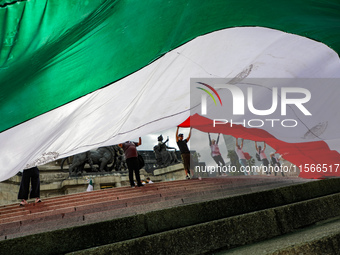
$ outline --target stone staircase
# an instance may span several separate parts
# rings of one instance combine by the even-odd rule
[[[208,254],[221,255],[250,255],[248,254],[256,255],[267,254],[284,255],[290,254],[309,255],[313,254],[318,255],[327,255],[340,254],[339,246],[340,234],[340,217],[336,217],[316,223],[311,226],[305,227],[288,234],[253,244],[247,245],[233,249],[210,253]]]
[[[307,180],[299,178],[244,176],[241,177],[226,177],[185,180],[148,184],[140,188],[121,187],[49,198],[38,204],[30,204],[24,207],[15,204],[0,206],[0,254],[64,254],[68,253],[79,254],[192,254],[213,253],[217,250],[229,250],[287,234],[308,226],[340,215],[340,179],[318,180]]]

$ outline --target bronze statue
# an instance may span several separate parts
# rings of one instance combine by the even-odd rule
[[[120,148],[116,145],[112,146],[101,147],[95,150],[92,150],[77,154],[73,156],[72,164],[69,167],[69,171],[70,175],[74,174],[79,175],[83,173],[84,169],[86,163],[90,165],[90,172],[102,172],[106,171],[109,172],[113,170],[119,171],[126,168],[126,163]],[[63,163],[69,158],[64,158],[61,163],[61,168],[63,171]],[[99,169],[94,166],[99,165]],[[112,163],[110,167],[108,166]]]
[[[172,164],[178,163],[179,162],[177,158],[175,153],[176,149],[173,147],[169,147],[165,144],[167,143],[169,139],[167,139],[164,143],[163,141],[163,137],[161,134],[158,138],[158,144],[153,148],[154,150],[155,155],[158,167],[166,167]],[[174,151],[168,151],[168,149],[174,149]]]

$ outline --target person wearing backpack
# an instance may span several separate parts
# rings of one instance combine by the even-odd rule
[[[138,155],[139,155],[136,148],[137,147],[142,144],[142,140],[140,136],[139,138],[139,142],[126,141],[125,143],[122,143],[117,146],[121,147],[124,151],[125,156],[126,160],[126,163],[128,167],[130,184],[132,188],[135,188],[135,183],[133,177],[133,173],[135,173],[136,180],[137,182],[137,186],[140,187],[144,186],[141,181],[140,174],[140,163],[138,159]]]
[[[265,167],[265,171],[267,174],[268,177],[271,174],[269,166],[269,162],[265,153],[266,145],[265,141],[264,143],[263,150],[261,146],[257,146],[257,142],[255,140],[255,146],[256,150],[259,155],[263,165]]]

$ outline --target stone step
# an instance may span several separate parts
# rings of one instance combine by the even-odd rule
[[[208,178],[204,180],[212,182],[211,181],[215,182],[219,181],[226,182],[226,181],[231,183],[231,185],[238,185],[239,183],[248,182],[252,182],[253,184],[257,181],[258,182],[262,182],[266,181],[266,178],[258,178],[254,176],[254,178],[252,178],[253,176],[242,178],[243,177],[234,178]],[[60,196],[57,196],[49,198],[45,198],[44,201],[47,201],[52,200],[56,201],[59,199],[71,199],[69,198],[74,197],[77,199],[81,198],[85,198],[87,196],[87,192],[82,192],[80,193],[72,194]],[[181,181],[170,181],[172,182],[167,182],[166,181],[167,185],[163,185],[164,182],[159,183],[155,183],[152,185],[154,185],[159,189],[171,187],[173,185],[175,185],[182,186]],[[118,188],[113,188],[114,191],[118,193],[119,191],[123,192],[127,192],[125,191],[131,188],[128,187],[122,187]],[[16,204],[11,204],[7,205],[1,205],[0,208],[0,216],[3,208],[14,207],[16,207]],[[304,181],[304,179],[297,178],[293,178],[289,180],[292,182],[297,181],[300,183]],[[97,190],[92,192],[103,192],[103,190]],[[281,178],[274,178],[272,179],[277,179],[279,182]],[[190,180],[193,181],[198,181],[198,179],[193,179],[195,180]],[[111,189],[107,189],[104,191],[113,190]],[[93,196],[92,194],[89,196]]]
[[[197,189],[197,182],[204,188],[209,186],[214,187],[220,183],[233,187],[238,186],[242,183],[243,187],[246,183],[250,183],[251,186],[256,187],[256,183],[270,185],[267,178],[265,182],[261,179],[254,179],[250,181],[249,179],[239,180],[236,181],[232,179],[208,179],[201,181],[197,180],[191,180],[184,185],[182,182],[170,182],[147,185],[141,189],[132,189],[129,187],[114,188],[103,190],[99,190],[91,192],[85,192],[45,199],[41,204],[29,204],[24,207],[19,207],[15,204],[7,205],[0,207],[0,219],[4,218],[6,214],[13,214],[18,212],[22,212],[22,214],[27,214],[25,208],[33,212],[36,210],[44,210],[41,206],[50,207],[57,204],[59,206],[63,203],[77,203],[85,201],[90,204],[90,200],[96,201],[99,199],[105,199],[116,200],[131,197],[135,195],[139,196],[140,192],[147,193],[161,192],[164,190],[175,190],[179,193],[183,190]],[[271,179],[275,185],[276,181]]]
[[[150,185],[146,186],[141,189],[120,188],[93,192],[85,192],[81,194],[60,197],[53,199],[48,199],[41,203],[37,204],[29,204],[24,207],[12,206],[5,206],[0,211],[0,223],[3,223],[5,218],[22,215],[32,214],[36,212],[49,211],[63,206],[68,207],[81,205],[85,203],[87,204],[96,203],[118,200],[117,203],[124,201],[123,199],[138,197],[141,198],[147,194],[152,194],[151,197],[165,197],[165,199],[170,198],[176,195],[182,195],[190,194],[190,191],[197,192],[201,190],[206,193],[212,190],[220,193],[226,189],[235,189],[234,185],[228,185],[228,180],[220,181],[199,181],[200,188],[196,186],[196,181],[190,179],[190,182],[186,182],[186,185],[174,183],[168,183],[165,185]],[[268,187],[276,186],[276,182],[270,182],[265,182],[259,181],[260,185],[265,183]],[[255,185],[257,181],[256,180],[250,185],[254,188],[251,190],[257,189]],[[238,183],[237,190],[241,187]],[[218,183],[222,183],[224,185],[218,185]],[[241,186],[246,188],[246,184]]]
[[[148,254],[217,254],[221,255],[228,254],[242,255],[249,254],[328,254],[339,254],[340,243],[338,242],[340,235],[340,203],[333,203],[340,199],[340,193],[326,196],[286,205],[207,222],[148,235],[72,252],[67,254],[79,255],[104,254],[146,254],[142,247],[147,250]],[[304,213],[296,218],[296,212]],[[218,254],[216,250],[226,249]],[[312,210],[317,207],[320,210]],[[330,208],[324,205],[331,205]]]
[[[201,181],[197,180],[193,180],[177,182],[169,182],[161,184],[151,185],[146,185],[145,187],[133,189],[129,188],[119,188],[90,192],[84,192],[84,196],[74,195],[64,196],[54,200],[50,199],[38,204],[30,204],[25,211],[22,207],[16,207],[6,206],[11,209],[11,213],[5,213],[4,209],[0,218],[0,222],[3,229],[0,234],[0,237],[11,238],[25,235],[27,233],[34,233],[33,228],[29,224],[34,225],[37,233],[43,231],[47,227],[51,230],[51,221],[53,221],[53,230],[61,226],[69,225],[68,226],[78,225],[86,221],[89,215],[91,219],[96,218],[95,214],[103,214],[106,210],[111,212],[104,215],[110,215],[111,218],[135,213],[139,210],[147,211],[148,208],[161,209],[171,206],[175,204],[180,205],[192,203],[204,200],[209,200],[248,192],[252,192],[252,188],[259,189],[260,185],[264,189],[291,184],[289,179],[284,182],[270,179],[254,179],[251,186],[249,180],[244,180],[238,181],[234,179],[208,179]],[[173,203],[168,201],[172,200],[177,200]],[[97,216],[102,219],[104,219],[104,216]],[[36,225],[39,221],[39,227]],[[117,197],[112,196],[113,193]],[[157,204],[152,206],[149,204]],[[113,212],[116,210],[120,212]]]
[[[87,249],[88,254],[95,254],[89,248],[96,247],[103,249],[116,249],[121,245],[127,248],[121,254],[136,254],[132,250],[136,251],[137,247],[145,247],[150,250],[150,254],[168,254],[163,249],[165,243],[172,244],[170,252],[180,254],[190,254],[226,247],[231,248],[271,238],[317,222],[335,216],[340,213],[339,194],[334,194],[340,191],[340,179],[329,179],[331,180],[311,181],[306,183],[289,186],[217,199],[200,201],[199,203],[181,204],[182,199],[176,199],[149,204],[141,204],[116,210],[108,210],[101,214],[90,213],[82,215],[78,215],[79,225],[69,228],[63,228],[69,219],[76,219],[65,214],[59,229],[25,236],[0,241],[0,250],[7,251],[9,255],[13,253],[20,242],[20,248],[28,254],[60,254]],[[122,217],[108,219],[102,216],[107,213],[121,213],[121,211],[128,213]],[[29,229],[34,233],[34,228],[40,225],[39,220],[35,224],[19,225],[17,230],[23,227]],[[157,206],[163,203],[172,203],[172,207],[161,209]],[[101,254],[119,254],[117,249],[117,253],[107,252]],[[47,225],[52,226],[56,221],[52,221]],[[184,186],[189,181],[182,181]],[[231,238],[226,242],[226,237]]]
[[[27,209],[33,212],[35,210],[45,210],[41,207],[50,207],[56,205],[60,206],[66,203],[85,203],[83,202],[91,203],[91,201],[95,201],[107,199],[108,200],[117,200],[131,197],[136,196],[140,196],[141,194],[160,192],[163,190],[176,189],[190,189],[190,186],[195,186],[195,181],[193,180],[184,185],[175,183],[168,183],[165,185],[160,186],[154,185],[149,185],[142,188],[131,189],[126,187],[122,188],[114,188],[105,190],[101,190],[90,192],[86,192],[75,194],[52,198],[46,199],[42,203],[36,204],[29,204],[24,207],[19,207],[18,204],[7,205],[0,208],[0,218],[2,219],[7,214],[12,214],[16,212],[21,212]],[[205,182],[201,182],[201,186],[206,186],[213,185]]]
[[[299,255],[310,254],[340,254],[340,217],[336,217],[334,218],[328,219],[295,231],[272,239],[260,242],[229,250],[226,250],[210,253],[216,255],[272,255],[295,254]]]
[[[108,210],[112,210],[135,206],[143,204],[157,203],[163,201],[167,201],[179,198],[182,200],[182,204],[204,199],[210,199],[224,196],[232,190],[235,195],[242,187],[234,188],[228,185],[218,185],[214,182],[210,182],[214,185],[200,183],[199,188],[188,184],[183,194],[183,190],[161,189],[162,193],[153,193],[154,191],[147,193],[144,189],[140,195],[138,193],[127,195],[115,200],[114,199],[108,200],[108,197],[98,199],[92,202],[88,200],[78,202],[65,200],[59,201],[63,203],[55,204],[44,202],[34,205],[34,204],[27,207],[30,211],[17,208],[17,212],[3,214],[0,221],[3,227],[14,221],[20,221],[22,226],[25,221],[25,226],[30,222],[35,225],[37,218],[43,218],[44,223],[48,220],[57,220],[52,214],[60,214],[64,215],[61,219],[72,216],[77,217],[83,214],[98,212],[102,212]],[[4,228],[8,231],[3,231],[2,236],[13,232],[7,227]],[[66,211],[62,211],[64,207]],[[199,193],[198,199],[196,198]]]
[[[73,200],[76,201],[90,199],[97,199],[97,197],[105,196],[106,192],[108,194],[115,194],[118,196],[121,194],[136,193],[138,189],[132,189],[129,187],[122,187],[118,188],[113,188],[101,190],[98,190],[90,192],[84,192],[73,194],[53,197],[51,198],[47,198],[42,201],[52,203],[58,203],[64,200],[69,200],[69,201]],[[8,212],[12,207],[14,210],[18,209],[18,204],[9,204],[11,205],[6,205],[0,206],[0,216],[6,212]],[[168,182],[167,185],[164,185],[166,188],[178,185],[176,182],[172,183]],[[154,184],[154,189],[157,189],[157,184]],[[152,190],[153,188],[149,186],[147,190]],[[189,183],[188,185],[195,184],[193,183]]]

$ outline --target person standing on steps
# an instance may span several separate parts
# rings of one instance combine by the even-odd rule
[[[176,141],[180,151],[183,163],[186,176],[187,180],[191,178],[190,171],[190,151],[187,145],[188,141],[189,142],[191,135],[191,127],[188,136],[186,139],[183,139],[183,135],[182,133],[178,134],[179,132],[179,127],[177,127],[176,136]]]
[[[33,198],[35,198],[35,203],[37,203],[41,202],[40,195],[40,183],[39,170],[37,166],[30,168],[23,171],[22,177],[21,181],[18,195],[18,199],[21,199],[20,206],[25,206],[27,203],[28,197]]]
[[[273,153],[270,153],[271,166],[273,167],[273,170],[275,174],[276,177],[277,175],[278,174],[276,173],[281,172],[281,173],[284,178],[284,172],[282,170],[280,162],[279,163],[280,158],[278,158],[275,156],[275,152],[271,152]]]
[[[255,140],[255,147],[257,152],[260,156],[260,158],[262,162],[264,167],[265,167],[265,171],[267,174],[268,177],[271,173],[270,172],[269,166],[269,162],[265,153],[266,145],[265,141],[264,144],[263,150],[261,146],[257,146],[257,142]]]
[[[241,145],[238,144],[238,138],[236,138],[236,142],[235,147],[236,145],[235,151],[239,159],[239,163],[240,163],[242,167],[243,165],[243,169],[246,169],[247,163],[246,158],[243,151],[243,139],[241,139]],[[244,175],[249,175],[250,173],[244,170]]]
[[[138,144],[137,142],[127,141],[124,143],[119,144],[119,148],[120,146],[124,151],[124,152],[129,173],[129,179],[131,187],[134,188],[135,186],[133,175],[134,172],[135,174],[138,188],[144,186],[141,181],[140,176],[140,170],[138,158],[138,155],[136,147],[137,147],[142,144],[142,140],[140,136]]]
[[[222,169],[222,167],[225,166],[225,161],[224,161],[219,149],[219,145],[218,145],[220,134],[218,134],[217,140],[213,139],[211,139],[210,134],[211,133],[208,133],[209,143],[209,145],[211,149],[211,155],[218,167],[219,165]],[[219,173],[220,174],[222,174],[221,170]]]

